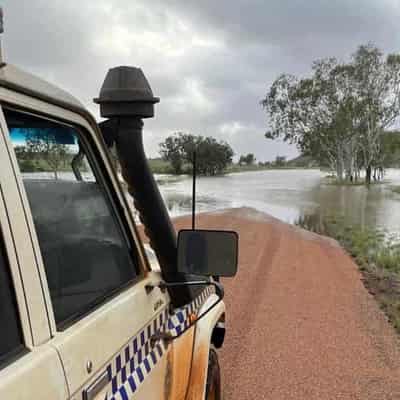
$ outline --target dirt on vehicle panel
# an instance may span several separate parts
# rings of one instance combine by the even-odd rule
[[[400,349],[398,337],[374,299],[364,287],[358,268],[347,254],[333,240],[303,231],[264,214],[246,208],[199,215],[197,224],[199,228],[230,229],[237,230],[240,235],[240,263],[238,276],[232,280],[225,280],[227,315],[227,336],[224,346],[220,352],[225,400],[242,399],[272,399],[276,400],[327,399],[400,399]],[[190,226],[190,218],[180,218],[175,223],[178,228]]]
[[[171,345],[172,349],[169,355],[169,383],[166,387],[166,394],[165,398],[170,400],[179,399],[184,400],[188,389],[188,385],[190,376],[193,351],[194,329],[193,327],[181,336],[180,340],[173,341]]]
[[[186,400],[202,400],[203,398],[202,394],[204,391],[204,385],[206,381],[207,374],[208,358],[208,346],[205,345],[207,344],[203,344],[194,352],[193,357],[192,368],[190,376],[190,386],[189,384]]]

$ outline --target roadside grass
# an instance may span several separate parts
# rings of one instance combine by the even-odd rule
[[[156,174],[172,174],[173,170],[169,162],[163,160],[159,158],[154,158],[156,159],[150,159],[148,160],[151,171]]]
[[[234,173],[247,172],[252,171],[275,170],[305,169],[311,169],[313,168],[305,167],[292,166],[288,164],[283,166],[269,165],[263,165],[255,164],[249,165],[229,164],[223,172],[223,174]],[[160,158],[154,158],[148,160],[151,171],[156,174],[166,174],[173,175],[174,171],[170,163]],[[182,167],[182,175],[191,174],[191,165],[186,163]]]
[[[346,223],[343,217],[333,216],[324,217],[322,220],[320,216],[314,215],[310,215],[299,218],[296,224],[308,230],[336,239],[353,258],[357,264],[363,276],[363,280],[364,284],[369,291],[376,299],[381,308],[386,314],[388,318],[400,335],[400,241],[398,237],[394,236],[389,236],[383,231],[376,229],[368,229]]]
[[[185,178],[186,175],[169,175],[165,177],[156,176],[155,179],[158,185],[160,186],[177,182]]]
[[[265,166],[260,166],[256,164],[250,165],[231,164],[226,168],[225,173],[233,173],[251,171],[257,171],[262,170],[271,169],[271,167]]]
[[[400,194],[400,186],[391,186],[390,189],[394,192]]]
[[[303,166],[305,167],[292,166],[287,164],[282,166],[270,165],[260,165],[256,164],[250,165],[245,165],[231,164],[225,169],[224,173],[236,173],[252,171],[276,170],[291,170],[320,169],[317,167],[309,167]]]

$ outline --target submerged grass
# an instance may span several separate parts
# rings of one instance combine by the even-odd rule
[[[301,167],[289,164],[286,164],[282,166],[270,165],[272,164],[266,165],[253,164],[249,165],[241,165],[234,163],[228,165],[225,169],[222,174],[236,173],[253,171],[274,170],[306,169],[317,169],[317,167]],[[165,174],[176,175],[170,163],[160,158],[151,158],[153,159],[148,159],[148,161],[151,171],[156,174]],[[185,162],[182,167],[182,175],[191,174],[192,170],[191,165]]]
[[[398,333],[400,333],[400,239],[396,236],[388,236],[385,232],[378,229],[365,228],[357,225],[351,225],[347,223],[343,217],[335,216],[322,217],[319,215],[308,215],[298,219],[297,224],[305,229],[334,238],[341,244],[354,259],[358,265],[363,275],[363,281],[370,293],[374,295],[380,306],[386,314]]]
[[[326,185],[339,186],[366,186],[367,184],[364,178],[359,178],[361,179],[351,181],[347,180],[340,180],[335,177],[337,176],[332,175],[328,175],[323,178],[322,183],[322,184]],[[372,180],[370,184],[368,185],[378,185],[383,184],[388,182],[384,180]]]
[[[173,173],[173,169],[170,164],[170,163],[163,160],[159,158],[154,158],[156,159],[149,159],[148,161],[151,171],[156,174],[171,174]]]

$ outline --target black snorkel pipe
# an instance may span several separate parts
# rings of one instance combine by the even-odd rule
[[[115,143],[123,177],[134,200],[135,207],[138,211],[151,245],[155,252],[162,271],[163,279],[167,282],[185,281],[185,277],[177,272],[177,240],[176,233],[152,173],[148,164],[143,145],[143,118],[154,118],[154,104],[159,103],[159,98],[154,97],[150,86],[141,69],[132,67],[121,66],[109,70],[107,74],[100,92],[100,97],[94,100],[100,107],[101,116],[108,119],[100,124],[103,135],[107,145],[111,147]],[[184,286],[168,288],[173,306],[179,307],[191,301],[192,297],[190,287]]]

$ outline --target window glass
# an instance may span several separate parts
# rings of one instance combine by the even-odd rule
[[[132,256],[118,221],[105,190],[96,176],[84,140],[74,128],[34,116],[9,110],[4,112],[29,201],[39,241],[57,324],[63,323],[86,312],[116,290],[134,279],[136,274]]]
[[[0,339],[0,364],[8,360],[13,356],[24,348],[22,332],[20,324],[19,314],[17,310],[17,305],[13,285],[10,274],[9,267],[6,256],[3,240],[0,236],[0,324],[1,328]]]

